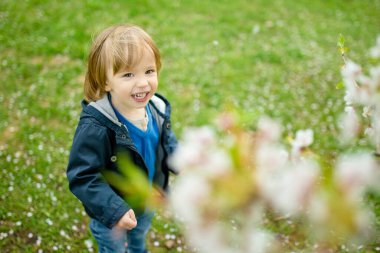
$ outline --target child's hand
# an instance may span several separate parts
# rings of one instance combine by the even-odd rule
[[[131,230],[136,227],[137,223],[137,221],[133,210],[131,209],[126,213],[122,216],[122,218],[117,222],[118,223],[114,226],[119,229],[124,229]]]

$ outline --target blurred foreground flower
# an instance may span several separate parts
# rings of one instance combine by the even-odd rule
[[[228,118],[228,124],[222,124],[219,131],[209,127],[193,128],[187,129],[181,142],[171,161],[182,173],[175,182],[170,200],[171,206],[185,227],[185,233],[190,243],[201,252],[283,252],[288,249],[281,236],[287,233],[291,236],[299,231],[304,231],[299,240],[309,243],[299,243],[301,249],[310,252],[325,252],[326,249],[333,250],[341,244],[349,245],[353,242],[365,245],[372,237],[374,231],[371,212],[367,209],[362,201],[367,189],[380,179],[378,165],[371,154],[360,154],[344,155],[339,159],[333,174],[322,168],[320,161],[312,158],[312,153],[304,151],[313,143],[313,132],[309,130],[299,130],[291,144],[291,150],[287,150],[281,142],[281,125],[267,118],[260,120],[256,132],[248,131],[238,127],[238,120],[233,121],[234,116],[227,117],[224,113],[224,119]],[[293,231],[279,231],[268,223],[266,216],[271,214],[275,220],[285,219],[297,225]],[[188,158],[190,149],[192,159]],[[297,159],[293,159],[296,152]]]
[[[249,131],[240,127],[239,113],[224,113],[217,121],[217,127],[213,128],[211,126],[187,129],[180,143],[180,147],[171,158],[172,165],[182,172],[179,178],[175,180],[170,200],[171,207],[184,225],[184,231],[189,243],[201,252],[210,253],[284,252],[295,249],[304,252],[337,252],[341,246],[348,250],[357,249],[357,245],[364,247],[379,234],[373,214],[364,200],[368,191],[379,191],[378,183],[380,179],[379,164],[374,155],[367,152],[338,154],[337,161],[323,159],[310,151],[315,136],[311,129],[299,130],[291,141],[289,149],[282,141],[282,126],[269,118],[260,119],[256,131]],[[364,129],[376,143],[376,152],[380,155],[380,67],[371,68],[368,76],[364,75],[361,67],[352,61],[345,59],[345,66],[342,70],[342,75],[346,89],[346,115],[341,118],[342,126],[342,135],[343,139],[356,140]],[[369,125],[365,128],[359,114],[369,120]],[[340,44],[343,57],[346,50],[343,39]],[[378,44],[371,52],[372,56],[377,57]]]
[[[371,66],[367,75],[360,65],[350,60],[344,59],[345,64],[341,71],[343,82],[346,92],[344,99],[346,103],[345,115],[341,118],[342,128],[342,136],[347,140],[352,141],[362,134],[367,135],[368,139],[374,143],[375,147],[375,152],[380,156],[380,36],[379,36],[374,47],[370,49],[371,62],[379,64],[376,66]]]

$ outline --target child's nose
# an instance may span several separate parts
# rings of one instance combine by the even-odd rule
[[[143,87],[147,85],[148,85],[148,81],[147,78],[143,77],[140,77],[137,81],[137,86]]]

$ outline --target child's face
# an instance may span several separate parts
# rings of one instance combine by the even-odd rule
[[[140,61],[136,64],[128,69],[124,69],[115,74],[111,69],[107,76],[106,91],[110,92],[112,97],[112,103],[119,111],[124,112],[133,113],[138,111],[145,107],[158,88],[158,81],[155,57],[153,52],[149,47],[145,48]]]

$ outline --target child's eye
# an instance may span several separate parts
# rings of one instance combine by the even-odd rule
[[[155,72],[155,70],[154,69],[150,69],[146,71],[146,74],[151,74]]]
[[[133,75],[133,73],[126,73],[122,76],[125,77],[132,77]]]

